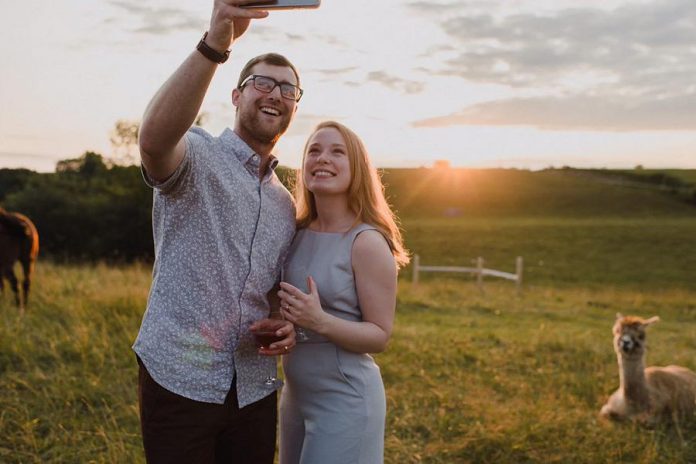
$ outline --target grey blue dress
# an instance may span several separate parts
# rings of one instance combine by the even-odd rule
[[[281,394],[280,409],[280,464],[383,464],[386,403],[384,389],[379,368],[369,354],[351,352],[304,328],[305,341],[299,340],[292,352],[282,358],[286,382]],[[345,233],[326,233],[303,229],[298,231],[292,244],[284,270],[284,280],[307,293],[307,276],[312,276],[317,285],[323,310],[335,316],[350,321],[362,321],[351,262],[351,253],[354,240],[361,232],[375,228],[364,223]]]

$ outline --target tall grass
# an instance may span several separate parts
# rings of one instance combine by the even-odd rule
[[[650,328],[648,364],[681,364],[696,370],[696,291],[693,286],[693,259],[687,247],[695,225],[687,219],[583,222],[500,219],[496,221],[427,221],[407,223],[407,245],[433,264],[453,263],[482,254],[496,268],[512,267],[515,254],[528,256],[529,270],[523,295],[518,298],[511,283],[487,281],[485,294],[480,294],[470,279],[449,276],[425,277],[417,287],[410,284],[407,270],[400,284],[396,325],[389,349],[376,357],[382,369],[388,396],[386,463],[681,463],[696,462],[696,426],[691,423],[647,429],[629,424],[615,425],[598,420],[598,409],[619,383],[610,330],[616,312],[661,316],[662,322]],[[150,268],[146,264],[121,267],[55,265],[45,261],[38,264],[32,303],[22,319],[7,294],[0,299],[0,463],[143,463],[136,397],[137,366],[130,348],[139,327],[150,282]],[[595,257],[610,254],[616,267],[595,264]],[[636,283],[641,270],[655,274]]]
[[[529,290],[518,299],[511,284],[489,284],[486,295],[480,295],[473,284],[451,279],[444,279],[415,287],[403,282],[400,291],[397,329],[389,350],[378,358],[388,387],[389,405],[388,443],[389,463],[551,463],[684,463],[696,461],[696,424],[681,424],[679,428],[666,426],[650,430],[629,424],[609,424],[596,417],[601,405],[618,385],[618,370],[612,347],[611,327],[617,312],[647,316],[659,313],[664,321],[650,329],[648,364],[676,363],[696,369],[696,334],[694,292],[679,290],[661,291],[556,289],[540,287]]]
[[[149,270],[142,266],[111,268],[104,266],[56,266],[43,262],[37,268],[33,298],[24,318],[19,318],[9,296],[5,295],[0,306],[0,444],[0,462],[35,463],[138,462],[141,454],[136,397],[136,374],[134,358],[129,349],[137,330],[148,288]]]

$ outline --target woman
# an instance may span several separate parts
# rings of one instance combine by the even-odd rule
[[[282,314],[304,333],[294,350],[282,359],[286,380],[281,399],[280,464],[381,463],[383,459],[386,400],[379,368],[369,354],[384,351],[390,337],[394,317],[398,268],[408,263],[408,257],[392,212],[385,199],[380,178],[370,162],[362,141],[350,129],[336,122],[324,122],[316,128],[305,146],[302,170],[295,189],[298,212],[298,230],[289,253],[279,294]]]

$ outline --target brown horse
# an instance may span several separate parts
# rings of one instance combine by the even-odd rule
[[[16,304],[22,312],[27,303],[34,264],[39,252],[39,236],[34,224],[25,216],[21,214],[8,212],[0,207],[0,294],[4,286],[3,279],[7,278],[15,295]],[[14,272],[14,265],[18,260],[23,268],[24,280],[22,284],[23,292],[22,298],[20,295],[17,278]]]

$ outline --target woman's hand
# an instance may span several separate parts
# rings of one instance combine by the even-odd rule
[[[281,300],[280,310],[284,318],[297,326],[309,329],[318,333],[322,333],[322,328],[330,316],[322,309],[318,291],[315,283],[310,275],[307,279],[309,294],[303,292],[297,288],[285,282],[280,282],[281,290],[277,293]]]

